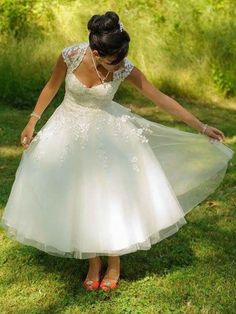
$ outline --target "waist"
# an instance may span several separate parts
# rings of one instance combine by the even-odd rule
[[[104,107],[96,107],[95,105],[83,104],[76,103],[72,101],[68,101],[68,99],[62,101],[61,105],[69,114],[69,112],[75,116],[80,115],[78,116],[83,116],[83,115],[87,116],[92,115],[104,115],[105,113],[108,114],[109,112],[110,111],[105,109],[109,107],[108,106]]]
[[[79,99],[74,99],[76,98],[69,94],[65,94],[64,98],[62,102],[62,105],[66,106],[67,105],[73,106],[76,108],[77,106],[80,107],[97,110],[104,110],[110,106],[111,100],[95,99],[90,100],[88,99],[83,99],[83,97],[82,97]]]

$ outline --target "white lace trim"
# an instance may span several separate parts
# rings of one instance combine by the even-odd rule
[[[81,43],[66,47],[62,50],[62,56],[68,68],[68,72],[73,72],[79,65],[82,60],[87,48],[89,44],[88,42],[81,42]],[[124,59],[124,67],[114,72],[113,79],[114,80],[119,80],[119,79],[123,81],[131,72],[134,66],[134,65],[126,56]]]

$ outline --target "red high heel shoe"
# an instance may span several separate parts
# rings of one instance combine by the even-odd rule
[[[104,291],[107,292],[111,290],[112,289],[118,288],[117,287],[119,281],[119,277],[116,281],[116,279],[105,278],[107,279],[103,279],[100,284],[99,288]]]
[[[86,278],[83,283],[83,287],[87,290],[89,291],[96,290],[98,289],[100,284],[102,272],[102,266],[99,272],[99,280],[90,280],[90,279],[86,277]]]
[[[100,289],[107,292],[107,291],[111,291],[109,290],[117,288],[120,276],[121,275],[119,275],[118,279],[104,278],[102,280],[100,284],[99,289]],[[120,274],[121,272],[123,268],[120,264]]]

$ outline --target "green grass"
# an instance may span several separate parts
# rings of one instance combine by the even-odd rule
[[[0,17],[0,27],[5,25],[8,35],[0,33],[0,175],[0,209],[2,215],[23,150],[20,144],[20,134],[27,122],[41,90],[48,79],[59,54],[64,47],[82,41],[87,41],[88,35],[86,28],[87,21],[94,14],[101,14],[111,9],[118,13],[131,38],[129,54],[130,59],[158,89],[174,98],[202,121],[222,130],[226,137],[225,144],[236,152],[236,108],[235,104],[236,82],[235,9],[234,0],[204,0],[194,1],[170,0],[160,1],[152,0],[90,1],[59,0],[48,3],[42,0],[35,1],[34,11],[22,1],[0,0],[7,9]],[[166,314],[170,313],[199,314],[236,314],[235,290],[236,286],[235,250],[236,164],[234,155],[223,181],[216,191],[186,215],[187,223],[177,233],[155,245],[149,251],[140,251],[121,256],[122,271],[118,289],[109,294],[98,291],[87,293],[81,285],[88,268],[88,260],[67,259],[49,255],[32,247],[21,244],[8,238],[4,230],[0,229],[0,314],[54,314],[58,313],[69,314]],[[114,99],[147,119],[183,130],[196,132],[181,121],[160,110],[128,84],[123,84]],[[36,126],[36,132],[41,128],[62,100],[63,92],[62,87]],[[105,264],[108,258],[102,257]]]
[[[88,264],[87,260],[66,259],[49,255],[32,247],[21,244],[8,238],[2,229],[0,233],[0,314],[29,314],[57,313],[74,314],[81,313],[85,314],[112,313],[116,314],[199,313],[210,314],[235,313],[236,309],[235,294],[235,280],[236,276],[235,265],[235,220],[236,192],[235,179],[236,167],[235,155],[230,163],[225,177],[219,188],[204,201],[186,215],[187,223],[177,233],[153,246],[149,251],[140,251],[121,256],[122,271],[118,289],[106,295],[102,291],[86,292],[80,283],[86,274]],[[23,150],[19,141],[20,134],[26,123],[31,109],[20,110],[0,104],[0,134],[2,141],[0,149],[0,167],[1,171],[0,184],[0,206],[2,212],[6,203]],[[225,144],[236,151],[236,139],[235,135],[236,121],[236,107],[227,108],[222,103],[218,104],[191,102],[185,99],[176,99],[200,119],[224,131],[226,138]],[[126,106],[132,107],[133,111],[148,119],[184,130],[195,131],[186,125],[154,107],[152,103],[136,92],[128,85],[124,84],[116,95],[116,100]],[[36,127],[37,132],[51,115],[60,101],[56,99],[47,109]],[[106,262],[107,258],[103,256],[102,261]]]

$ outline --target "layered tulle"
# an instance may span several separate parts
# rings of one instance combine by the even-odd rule
[[[84,107],[65,99],[38,133],[22,155],[8,201],[5,207],[1,222],[10,237],[24,244],[33,246],[52,255],[83,259],[101,255],[121,255],[140,250],[148,250],[154,244],[177,232],[182,225],[186,224],[185,215],[218,187],[224,176],[230,160],[234,153],[229,147],[204,135],[182,131],[147,120],[114,101],[105,104],[101,109]]]

